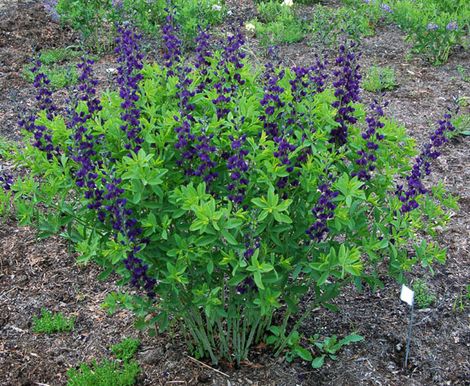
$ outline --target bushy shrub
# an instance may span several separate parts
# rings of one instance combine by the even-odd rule
[[[97,95],[91,60],[80,63],[81,82],[71,107],[61,112],[53,104],[47,78],[37,70],[39,113],[20,122],[30,143],[16,152],[16,164],[30,171],[8,186],[14,193],[15,214],[22,224],[35,222],[44,236],[58,232],[75,243],[82,263],[92,260],[104,267],[103,277],[114,271],[122,277],[121,282],[141,289],[140,295],[114,295],[114,301],[132,308],[149,325],[165,331],[170,322],[180,327],[194,355],[218,362],[221,358],[238,363],[248,356],[250,346],[264,338],[268,330],[278,327],[274,347],[279,354],[313,308],[320,306],[332,307],[331,302],[346,285],[378,287],[384,274],[404,282],[404,272],[419,262],[428,268],[436,260],[443,263],[446,253],[433,243],[423,241],[416,253],[409,252],[421,232],[429,232],[449,219],[447,207],[455,208],[455,202],[438,186],[429,191],[422,183],[446,138],[445,134],[453,129],[447,115],[420,154],[404,129],[385,116],[379,102],[367,107],[360,102],[360,75],[355,53],[342,46],[331,66],[320,60],[313,66],[286,68],[267,65],[263,71],[250,67],[241,48],[245,40],[239,32],[229,35],[222,51],[211,51],[207,32],[199,33],[194,61],[185,61],[170,17],[163,33],[165,48],[164,62],[144,64],[138,45],[138,37],[131,29],[122,29],[117,43],[119,59],[118,90]],[[312,302],[297,320],[300,300],[308,292]]]

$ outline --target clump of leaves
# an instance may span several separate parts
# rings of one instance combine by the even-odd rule
[[[83,52],[79,51],[67,47],[65,48],[59,48],[44,50],[40,54],[39,58],[42,63],[46,65],[55,64],[80,58],[83,54]]]
[[[393,68],[387,67],[371,66],[367,72],[365,78],[363,82],[363,88],[368,91],[373,92],[377,92],[391,90],[395,89],[398,85]]]
[[[453,304],[452,308],[454,312],[463,312],[470,302],[470,284],[469,284],[467,285],[466,285],[465,289],[459,291],[459,293]]]
[[[301,41],[305,35],[304,29],[302,23],[297,17],[291,7],[275,1],[271,0],[272,1],[260,3],[257,8],[259,14],[257,20],[251,21],[255,28],[256,34],[263,46],[269,46],[283,44],[290,44]]]
[[[114,354],[117,359],[124,361],[128,361],[133,358],[140,344],[140,340],[131,338],[127,338],[119,343],[114,345],[110,348],[112,353]]]
[[[436,296],[432,293],[430,291],[425,281],[419,279],[414,282],[413,286],[413,290],[415,294],[415,303],[419,309],[427,308],[433,304],[436,300]]]
[[[326,48],[332,49],[336,49],[339,44],[345,40],[351,40],[360,43],[361,39],[365,37],[374,35],[374,30],[373,25],[365,13],[359,11],[351,7],[343,7],[338,9],[334,9],[329,7],[321,5],[315,8],[312,18],[308,26],[309,38],[310,45],[320,45]]]
[[[67,318],[61,313],[54,314],[47,310],[44,307],[41,311],[41,317],[33,316],[33,332],[38,333],[43,333],[50,334],[58,332],[67,332],[73,330],[74,326],[75,318]]]
[[[76,369],[72,369],[67,372],[68,378],[67,386],[130,386],[135,384],[137,378],[141,371],[140,367],[136,361],[124,362],[121,366],[117,362],[105,360],[100,364],[95,361],[90,365],[86,364],[81,364],[78,370]]]
[[[78,80],[78,73],[75,65],[61,65],[54,64],[50,65],[43,65],[43,72],[48,78],[53,89],[57,90],[68,86],[77,84]],[[28,64],[23,70],[23,76],[28,82],[33,83],[35,78],[35,74],[31,70],[33,66]]]
[[[338,359],[337,358],[337,354],[341,348],[355,342],[359,342],[365,339],[361,336],[353,333],[339,340],[336,335],[319,340],[319,335],[317,334],[312,338],[310,340],[316,347],[321,354],[312,360],[312,368],[318,368],[322,367],[327,358],[334,360]]]

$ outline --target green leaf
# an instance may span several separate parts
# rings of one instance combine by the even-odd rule
[[[313,359],[311,352],[306,349],[302,347],[299,346],[295,348],[295,352],[298,356],[304,360],[308,361],[312,361],[312,357]]]
[[[278,211],[274,211],[273,213],[275,220],[281,223],[288,223],[288,224],[292,223],[292,222],[291,218],[287,215],[279,212]]]
[[[255,283],[259,289],[260,289],[264,290],[265,288],[262,281],[261,273],[258,271],[253,272],[254,278]]]
[[[364,337],[353,333],[340,340],[340,342],[339,342],[341,346],[348,345],[351,343],[363,341],[364,339]]]
[[[321,355],[323,356],[318,357],[313,360],[311,364],[313,368],[318,369],[322,367],[324,365],[325,355]]]
[[[232,245],[238,245],[238,243],[234,236],[228,231],[224,229],[221,232],[223,236],[228,243]]]
[[[214,264],[212,260],[213,259],[210,259],[207,266],[207,272],[210,274],[208,275],[212,275],[214,268]]]

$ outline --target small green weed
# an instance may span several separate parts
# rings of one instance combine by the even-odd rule
[[[33,316],[33,332],[38,333],[43,333],[50,334],[58,332],[68,332],[74,329],[75,318],[71,318],[67,319],[60,313],[54,314],[47,310],[44,307],[41,311],[41,317]]]
[[[463,66],[459,65],[457,66],[457,70],[463,81],[470,83],[470,74]]]
[[[130,338],[126,338],[121,342],[110,347],[111,351],[115,356],[118,359],[125,361],[127,361],[133,358],[141,342],[137,339]]]
[[[363,84],[363,88],[368,91],[373,92],[377,92],[391,90],[395,89],[398,86],[393,68],[387,67],[371,66],[367,72]]]
[[[436,296],[430,292],[429,288],[423,280],[417,279],[413,284],[413,290],[415,294],[415,303],[419,309],[427,308],[433,304],[436,300]]]
[[[322,367],[324,363],[326,358],[337,360],[337,354],[341,348],[350,344],[364,340],[365,338],[361,336],[353,333],[340,340],[339,341],[336,335],[330,336],[332,337],[327,337],[323,340],[319,340],[319,335],[317,334],[312,338],[310,338],[311,343],[315,345],[320,352],[320,356],[314,358],[311,364],[313,368],[318,368]]]
[[[43,50],[40,54],[39,58],[43,65],[47,65],[56,64],[61,62],[68,61],[79,58],[83,55],[83,52],[74,50],[70,48],[57,48],[55,49]]]
[[[75,65],[64,65],[62,66],[54,64],[55,65],[45,65],[41,68],[41,72],[42,72],[49,78],[52,88],[56,90],[72,85],[76,84],[78,81],[78,73]],[[28,64],[23,70],[23,75],[25,79],[29,82],[34,82],[35,74],[33,74],[31,70],[32,66]]]
[[[466,285],[465,289],[460,291],[458,295],[453,304],[452,308],[453,312],[464,312],[465,309],[470,302],[470,284]]]
[[[140,374],[141,370],[139,365],[133,358],[140,344],[139,340],[130,338],[126,338],[121,342],[110,347],[110,350],[119,361],[104,360],[102,363],[92,362],[91,365],[85,364],[81,364],[78,370],[74,369],[69,370],[67,374],[69,378],[67,386],[130,386],[135,384],[137,376]]]
[[[125,362],[121,365],[116,362],[106,360],[99,364],[95,361],[91,365],[81,364],[79,369],[72,369],[67,372],[68,378],[67,386],[130,386],[135,384],[137,377],[140,373],[141,369],[136,361]]]

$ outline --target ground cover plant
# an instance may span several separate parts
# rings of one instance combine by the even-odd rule
[[[43,237],[58,233],[75,244],[82,263],[92,260],[104,267],[103,277],[115,272],[122,277],[121,284],[129,283],[142,291],[140,295],[118,294],[114,297],[143,317],[140,322],[164,332],[169,326],[182,330],[192,354],[216,364],[223,360],[239,364],[249,356],[250,347],[269,336],[275,355],[281,355],[297,333],[299,324],[318,306],[334,308],[331,302],[347,285],[381,287],[383,274],[405,282],[405,273],[418,263],[429,269],[434,261],[445,262],[445,251],[433,242],[418,241],[420,232],[433,234],[449,220],[448,209],[456,209],[455,201],[438,186],[428,191],[423,184],[423,178],[431,173],[431,160],[437,158],[448,133],[454,130],[447,113],[421,151],[417,151],[402,127],[386,117],[378,101],[369,106],[360,103],[360,73],[353,47],[341,46],[331,68],[323,60],[308,68],[267,66],[262,72],[252,68],[241,49],[245,40],[239,31],[229,35],[222,51],[210,50],[208,33],[201,31],[197,39],[196,56],[190,63],[182,56],[182,44],[175,32],[174,19],[169,15],[162,35],[166,50],[163,63],[144,64],[137,34],[129,27],[121,28],[117,42],[119,90],[97,95],[91,59],[81,61],[78,93],[67,110],[61,111],[53,104],[48,80],[38,64],[35,69],[39,111],[19,122],[31,141],[13,155],[17,167],[29,170],[29,174],[6,183],[4,198],[11,196],[15,215],[22,224],[37,223]],[[300,319],[297,315],[300,299],[307,293],[314,294],[311,304]]]
[[[282,44],[289,44],[301,41],[305,35],[304,27],[302,21],[297,17],[293,8],[294,5],[292,1],[287,1],[281,2],[274,0],[260,2],[257,4],[258,18],[247,22],[246,29],[251,32],[259,39],[261,44],[266,47]]]
[[[58,332],[68,332],[74,329],[75,318],[66,318],[63,314],[59,313],[54,314],[44,308],[41,311],[41,317],[34,316],[32,323],[33,327],[32,328],[33,332],[38,333],[43,333],[50,334]]]
[[[140,343],[139,341],[131,338],[128,338],[110,348],[117,360],[104,360],[99,363],[95,361],[90,364],[83,363],[76,369],[70,369],[67,374],[68,378],[67,386],[109,386],[113,385],[120,386],[130,386],[135,384],[141,371],[140,367],[137,362],[133,359]]]
[[[319,5],[314,8],[311,19],[307,24],[308,39],[310,44],[315,45],[319,45],[327,49],[337,49],[339,45],[346,41],[353,41],[358,45],[364,37],[372,36],[375,32],[374,27],[376,23],[373,15],[370,15],[362,9],[358,9],[352,6],[344,6],[339,8],[335,8]]]
[[[362,12],[376,14],[379,8],[382,12],[385,19],[396,24],[407,34],[406,39],[412,43],[412,52],[421,54],[435,64],[441,64],[446,62],[453,49],[460,46],[468,49],[470,28],[470,5],[468,1],[464,0],[451,1],[447,0],[417,0],[392,0],[388,1],[370,0],[345,0],[346,3],[355,5]]]
[[[142,0],[59,0],[45,2],[47,8],[57,19],[81,32],[84,45],[96,51],[107,51],[113,46],[116,33],[116,25],[125,22],[130,22],[146,34],[150,36],[157,36],[167,15],[168,9],[173,9],[175,20],[179,27],[181,35],[186,43],[193,42],[199,26],[203,28],[220,23],[224,19],[226,11],[223,0],[173,0],[169,2],[165,0],[150,1]]]
[[[371,66],[367,71],[364,79],[363,86],[364,89],[371,92],[387,91],[395,89],[398,86],[395,75],[394,70],[391,68],[375,66]]]

